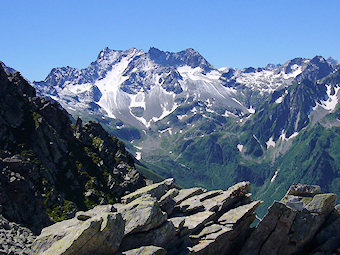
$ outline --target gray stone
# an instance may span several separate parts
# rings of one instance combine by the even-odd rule
[[[173,223],[173,224],[176,230],[176,232],[181,232],[183,230],[186,217],[184,216],[182,217],[176,217],[168,219]]]
[[[169,190],[166,194],[162,196],[158,202],[162,210],[168,214],[169,215],[171,214],[173,210],[176,203],[174,199],[174,197],[178,195],[179,191],[179,190],[174,188],[170,190]]]
[[[321,187],[318,185],[307,185],[298,183],[296,184],[292,184],[289,189],[287,193],[287,195],[304,196],[313,196],[321,193]]]
[[[202,193],[206,192],[206,190],[202,188],[191,188],[189,189],[183,189],[179,191],[179,193],[174,199],[177,205],[181,203],[185,200],[190,198],[196,195],[202,194]]]
[[[315,194],[304,207],[304,202],[301,203],[299,208],[295,211],[296,205],[292,208],[291,203],[285,204],[281,202],[274,202],[272,206],[269,209],[267,214],[248,239],[243,248],[240,254],[250,254],[298,254],[302,252],[307,245],[311,243],[314,237],[318,232],[324,223],[329,213],[333,208],[336,197],[334,194]],[[286,195],[284,201],[291,201],[290,195]]]
[[[42,233],[37,237],[32,246],[33,254],[54,255],[65,254],[112,254],[117,251],[123,237],[125,223],[120,213],[101,213],[85,221],[80,221],[75,218],[57,223],[49,227],[43,229]]]
[[[241,182],[236,184],[229,188],[228,189],[227,191],[223,191],[220,195],[215,196],[202,202],[206,211],[216,211],[214,212],[221,211],[226,211],[230,209],[237,203],[243,200],[244,203],[252,201],[249,198],[250,186],[249,182]]]
[[[211,191],[205,192],[199,195],[196,195],[192,197],[185,200],[178,205],[179,210],[182,212],[190,214],[206,210],[207,204],[209,204],[211,198],[215,197],[224,193],[223,192],[222,190],[213,190],[215,191]]]
[[[295,210],[302,211],[305,207],[307,205],[312,201],[313,197],[307,197],[291,195],[286,195],[281,201],[291,208]]]
[[[318,194],[314,196],[312,200],[305,208],[309,211],[313,213],[323,214],[328,215],[333,209],[335,205],[336,198],[337,198],[336,194],[330,193],[326,193],[328,194]]]
[[[232,209],[228,211],[224,214],[218,219],[218,222],[223,225],[232,224],[236,224],[240,221],[244,219],[244,217],[245,217],[253,213],[256,209],[262,202],[263,201],[254,201],[254,202]]]
[[[123,252],[122,254],[125,255],[166,255],[167,253],[165,249],[161,247],[153,246],[145,246],[135,249]]]
[[[131,202],[116,209],[122,214],[122,216],[126,222],[125,229],[125,235],[130,234],[128,233],[144,232],[157,227],[161,225],[162,223],[166,221],[167,217],[166,213],[162,212],[156,199],[152,197],[139,197]]]
[[[268,209],[268,213],[266,215],[249,237],[243,247],[240,254],[242,255],[273,254],[278,254],[279,250],[282,248],[282,244],[287,244],[289,241],[288,234],[291,226],[295,218],[297,212],[284,204],[280,202],[275,201],[272,206]]]
[[[85,212],[81,211],[78,211],[76,214],[76,218],[79,220],[84,221],[99,214],[104,213],[116,212],[117,210],[113,205],[109,205],[109,204],[107,205],[99,205]]]
[[[136,199],[140,197],[149,195],[156,198],[156,199],[160,199],[163,195],[165,195],[167,191],[173,187],[174,181],[172,178],[171,179],[167,179],[159,183],[153,184],[142,188],[137,190],[136,191],[125,196],[121,198],[122,203],[125,204],[129,203]]]
[[[228,240],[231,232],[232,232],[232,228],[223,226],[222,227],[219,231],[212,233],[208,235],[197,244],[191,248],[189,248],[190,252],[190,254],[211,255],[220,254],[225,254],[225,249],[228,244]]]
[[[133,249],[139,248],[139,247],[152,245],[161,247],[166,248],[170,246],[171,242],[175,240],[176,233],[176,229],[171,221],[166,221],[160,226],[154,229],[152,229],[146,232],[132,234],[125,236],[122,242],[119,250],[123,252],[123,251],[127,251]]]
[[[201,230],[207,222],[208,222],[216,218],[216,214],[214,212],[204,211],[205,212],[200,212],[186,217],[185,220],[184,227],[186,227],[188,228],[190,232],[194,233]]]
[[[198,240],[202,239],[206,236],[211,234],[214,233],[221,231],[223,228],[224,230],[224,226],[217,224],[212,224],[202,229],[202,231],[196,235],[190,235],[190,238],[194,240]]]

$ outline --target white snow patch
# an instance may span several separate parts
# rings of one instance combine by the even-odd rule
[[[183,115],[177,115],[177,117],[180,121],[181,120],[186,117],[188,116],[185,114]]]
[[[270,137],[268,141],[266,142],[267,148],[267,149],[271,147],[275,147],[275,140],[274,142],[273,137]]]
[[[253,114],[257,111],[251,106],[250,107],[248,110],[249,113]]]
[[[227,110],[226,110],[224,114],[222,115],[226,117],[235,116],[233,117],[237,116],[233,113]]]
[[[141,147],[134,145],[135,148],[139,150],[142,150],[142,147]]]
[[[282,132],[279,138],[280,139],[283,141],[288,141],[288,140],[293,138],[297,136],[299,134],[298,132],[294,132],[290,137],[286,137],[286,131],[284,130],[282,130]]]
[[[123,98],[127,98],[129,97],[125,92],[123,96],[123,92],[120,89],[120,84],[125,81],[128,77],[122,75],[132,59],[130,55],[126,57],[122,58],[123,59],[112,67],[111,71],[107,73],[106,77],[102,79],[96,81],[95,84],[98,87],[102,94],[102,96],[98,104],[100,106],[108,113],[109,117],[115,118],[113,111],[114,108],[119,108],[118,105],[125,101]],[[120,98],[119,103],[117,98]]]
[[[326,85],[327,89],[327,93],[328,99],[325,101],[321,101],[321,102],[320,106],[324,108],[324,109],[332,112],[333,111],[334,111],[338,103],[338,99],[337,95],[339,91],[340,87],[340,86],[334,88],[335,92],[332,96],[331,93],[331,89],[332,89],[331,85]]]
[[[239,145],[238,143],[237,148],[240,152],[242,152],[244,145],[240,144]]]
[[[289,74],[287,74],[283,73],[283,78],[287,79],[291,78],[295,78],[297,75],[301,74],[303,70],[302,71],[302,66],[300,66],[296,64],[295,64],[291,66],[291,69],[294,71]],[[283,70],[282,72],[284,72]]]
[[[220,72],[225,72],[231,68],[228,67],[222,67],[218,69]]]
[[[190,112],[195,113],[197,113],[197,110],[195,106],[194,108],[190,110]]]
[[[294,132],[288,139],[291,139],[295,137],[299,134],[298,132]]]
[[[159,133],[162,133],[160,134],[167,132],[169,132],[170,135],[172,135],[172,128],[166,128],[168,129],[160,130],[159,129]]]
[[[277,99],[276,99],[275,103],[278,104],[282,103],[284,99],[284,98],[288,93],[287,89],[284,94],[280,97]]]
[[[136,158],[137,160],[141,160],[142,159],[142,155],[141,152],[136,152]]]
[[[200,67],[193,68],[189,66],[185,65],[187,66],[182,66],[177,68],[178,71],[184,79],[189,79],[193,81],[202,80],[208,81],[217,80],[220,78],[221,74],[221,72],[216,70],[212,70],[212,71],[206,74],[204,74],[203,69]]]
[[[271,182],[272,184],[275,180],[278,174],[280,169],[277,169],[274,174],[271,180]]]

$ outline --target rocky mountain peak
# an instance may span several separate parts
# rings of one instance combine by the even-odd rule
[[[186,65],[191,67],[193,68],[200,67],[205,71],[209,71],[215,68],[197,51],[191,48],[175,53],[171,52],[165,52],[153,47],[151,47],[148,53],[149,56],[151,60],[160,65],[177,67]]]
[[[331,64],[332,65],[339,65],[340,62],[337,60],[331,57],[328,57],[327,60],[327,62]]]
[[[14,73],[15,73],[17,72],[18,71],[10,67],[5,65],[5,63],[4,63],[1,61],[0,60],[0,65],[7,74]]]
[[[330,64],[321,56],[315,56],[314,58],[307,62],[306,60],[306,64],[304,70],[295,78],[298,80],[308,79],[314,81],[318,80],[328,75],[333,72],[334,69],[331,64]]]

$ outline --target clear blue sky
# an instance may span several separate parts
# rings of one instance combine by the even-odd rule
[[[107,46],[112,49],[127,49],[133,47],[146,50],[153,46],[165,51],[178,51],[188,48],[197,49],[214,67],[230,66],[234,67],[263,66],[269,63],[282,63],[294,57],[312,57],[316,55],[331,56],[340,60],[340,0],[274,0],[269,1],[245,0],[234,1],[216,0],[205,1],[197,0],[124,0],[57,0],[1,0],[0,9],[1,34],[0,43],[0,59],[8,65],[18,70],[29,80],[43,80],[53,67],[68,66],[83,68],[95,60],[100,50]]]

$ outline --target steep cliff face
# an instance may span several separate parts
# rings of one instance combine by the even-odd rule
[[[8,74],[0,66],[0,196],[1,214],[7,219],[31,228],[35,233],[53,222],[73,217],[77,210],[87,210],[98,204],[117,202],[126,192],[130,192],[145,185],[144,178],[134,169],[134,160],[126,150],[124,144],[114,137],[110,136],[99,124],[91,122],[84,125],[78,120],[77,125],[73,125],[67,112],[56,102],[37,97],[34,89],[18,73]]]

